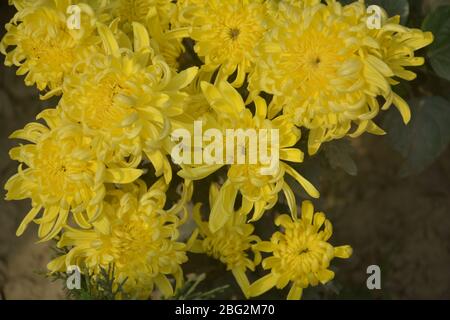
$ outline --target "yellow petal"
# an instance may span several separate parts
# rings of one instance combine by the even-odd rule
[[[250,291],[249,293],[250,284],[248,279],[245,273],[245,269],[241,268],[234,268],[231,270],[237,282],[243,293],[247,299],[250,297]]]
[[[44,242],[52,239],[58,235],[58,234],[62,229],[66,223],[69,214],[69,210],[61,208],[60,212],[57,219],[52,228],[42,239],[37,242],[39,243]],[[40,235],[40,237],[44,235],[45,233],[44,231],[44,233]]]
[[[262,98],[258,96],[259,97],[255,97],[253,101],[254,101],[256,109],[256,114],[259,118],[264,119],[267,117],[267,106],[266,101]]]
[[[53,206],[49,208],[44,210],[44,212],[41,218],[37,219],[34,220],[34,222],[38,224],[47,223],[52,221],[56,219],[59,213],[60,209],[58,206]]]
[[[134,51],[138,51],[149,48],[150,46],[150,39],[148,33],[146,29],[142,24],[135,22],[132,23],[133,28],[134,42]]]
[[[173,77],[170,83],[170,84],[164,89],[169,91],[172,90],[179,90],[184,88],[190,84],[194,79],[196,76],[198,72],[198,67],[191,67],[179,73]]]
[[[271,273],[267,275],[257,280],[257,281],[250,285],[249,294],[251,297],[255,297],[263,294],[271,289],[276,285],[278,279],[279,278],[274,275]]]
[[[219,88],[223,96],[233,108],[232,109],[238,112],[239,112],[245,109],[245,106],[241,96],[233,86],[231,86],[227,81],[223,81],[219,83]]]
[[[274,222],[276,226],[280,226],[287,227],[292,224],[293,221],[291,216],[290,216],[286,214],[282,214],[277,217]]]
[[[326,219],[325,214],[323,212],[319,212],[314,215],[313,222],[314,226],[318,229],[317,230],[322,226]]]
[[[293,284],[289,291],[287,298],[287,300],[300,300],[302,296],[302,291],[304,290],[300,287]]]
[[[405,124],[409,123],[409,122],[411,118],[411,114],[409,106],[406,101],[399,96],[397,94],[393,93],[394,96],[393,101],[394,104],[399,111]]]
[[[304,153],[300,150],[296,148],[284,148],[280,150],[280,156],[279,154],[280,159],[292,162],[296,162],[298,163],[303,162],[304,157]]]
[[[170,282],[165,275],[161,274],[158,274],[154,279],[155,283],[160,291],[162,292],[165,297],[170,297],[174,294],[172,286]]]
[[[66,256],[64,255],[57,257],[47,264],[47,269],[51,271],[53,274],[53,272],[64,271],[65,267],[65,262]]]
[[[334,278],[334,272],[330,270],[326,269],[325,269],[317,272],[316,275],[319,280],[323,285]]]
[[[237,193],[237,189],[231,184],[224,184],[221,189],[218,197],[213,205],[209,221],[209,226],[210,230],[214,233],[215,232],[224,226],[233,214],[233,209],[235,200]]]
[[[216,101],[222,97],[221,94],[218,89],[214,87],[215,86],[205,81],[202,81],[200,85],[203,93],[205,97],[208,101],[211,106],[215,101]]]
[[[244,67],[243,68],[242,64],[239,64],[237,68],[237,75],[235,79],[232,83],[232,86],[237,88],[241,87],[243,83],[245,80],[246,73]]]
[[[249,222],[253,222],[259,220],[263,214],[265,210],[265,207],[266,203],[263,199],[262,201],[256,201],[254,204],[254,212],[252,217]]]
[[[392,71],[388,65],[378,58],[372,55],[368,55],[366,59],[371,65],[373,67],[378,71],[384,76],[386,77],[390,77],[394,75],[393,71]]]
[[[293,177],[305,190],[311,197],[315,198],[319,198],[320,194],[318,190],[306,179],[302,176],[295,170],[291,167],[285,164],[284,166],[287,173]]]
[[[224,165],[213,165],[194,167],[185,167],[181,170],[178,173],[179,176],[185,179],[194,180],[199,180],[203,179],[219,169]]]
[[[267,241],[262,241],[254,245],[254,248],[259,251],[266,252],[272,252],[274,250],[274,246],[271,242]]]
[[[110,29],[106,26],[100,23],[97,24],[98,31],[101,37],[106,53],[115,57],[119,57],[120,56],[120,52],[118,44],[113,34]]]
[[[36,216],[41,210],[42,208],[42,206],[37,206],[35,207],[34,207],[30,210],[22,221],[16,232],[16,236],[21,236],[27,227],[28,225]]]
[[[282,188],[285,196],[287,200],[288,205],[293,219],[297,219],[297,209],[295,196],[292,190],[286,182],[284,182]]]
[[[377,135],[385,135],[386,133],[383,129],[376,125],[373,121],[369,121],[367,128],[367,132]]]
[[[349,245],[345,245],[343,246],[335,247],[334,250],[334,256],[340,258],[349,258],[352,254],[353,250]]]
[[[313,220],[314,210],[314,208],[312,202],[308,200],[306,200],[302,202],[302,210],[301,208],[302,216],[302,220],[304,220],[308,222],[308,224],[311,224]]]
[[[134,181],[140,177],[143,173],[143,170],[137,169],[127,168],[124,168],[120,169],[107,169],[105,173],[105,182],[108,183],[114,183],[125,184],[130,183]]]
[[[308,138],[308,152],[310,155],[314,155],[319,149],[323,141],[324,132],[324,128],[315,128],[310,130]]]

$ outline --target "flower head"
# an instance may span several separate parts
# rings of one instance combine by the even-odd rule
[[[81,127],[76,123],[63,121],[56,110],[50,109],[43,112],[39,117],[45,119],[48,126],[38,123],[29,123],[24,129],[14,132],[11,137],[32,142],[13,148],[10,152],[10,157],[20,162],[18,172],[8,180],[5,186],[7,200],[19,200],[28,198],[32,200],[32,208],[22,222],[17,231],[17,235],[21,235],[32,220],[40,225],[38,234],[42,241],[48,240],[56,236],[65,224],[71,211],[76,221],[86,227],[90,226],[89,221],[94,221],[98,216],[102,207],[107,183],[116,183],[120,184],[132,182],[142,174],[142,170],[127,168],[108,168],[103,159],[99,157],[96,148],[96,139],[85,135]],[[42,210],[42,218],[34,220]]]
[[[223,227],[215,232],[212,232],[207,221],[202,221],[200,210],[200,203],[194,207],[194,219],[198,228],[194,233],[193,237],[190,244],[190,251],[196,253],[204,253],[214,258],[219,260],[226,265],[227,269],[231,271],[244,294],[248,297],[249,282],[245,273],[247,269],[254,271],[256,266],[261,262],[261,256],[259,252],[253,249],[255,244],[259,242],[260,238],[253,234],[254,226],[245,222],[245,216],[236,211]],[[212,184],[210,190],[210,204],[214,204],[219,194],[219,190],[217,184]],[[250,260],[249,252],[253,252],[254,258]]]
[[[97,40],[95,36],[95,20],[94,11],[86,4],[78,4],[81,9],[81,30],[72,30],[67,27],[66,9],[72,2],[68,0],[59,1],[53,0],[31,5],[26,2],[16,4],[19,10],[6,27],[7,32],[0,44],[0,52],[6,55],[5,64],[9,66],[13,65],[18,66],[17,75],[26,75],[25,83],[30,86],[36,84],[39,90],[58,90],[61,86],[66,75],[70,74],[74,65],[85,58],[94,51]]]
[[[172,125],[172,121],[183,114],[188,95],[180,91],[189,84],[196,75],[196,67],[190,68],[178,74],[171,70],[161,56],[154,54],[147,31],[142,25],[134,22],[134,48],[120,48],[111,30],[102,24],[98,26],[100,35],[104,44],[106,54],[98,54],[83,62],[90,67],[81,73],[74,73],[68,76],[63,88],[64,93],[60,106],[65,115],[73,121],[80,122],[87,132],[102,137],[105,145],[103,150],[113,157],[122,159],[126,157],[130,160],[122,165],[135,167],[141,162],[143,152],[151,160],[157,175],[164,174],[167,183],[171,178],[171,170],[163,147]]]
[[[219,230],[232,215],[233,207],[239,192],[242,196],[244,214],[248,214],[253,209],[253,220],[258,220],[266,210],[272,208],[278,200],[278,193],[283,190],[294,216],[296,207],[294,193],[284,179],[285,172],[291,176],[313,197],[319,197],[317,189],[285,161],[295,162],[299,163],[303,161],[303,152],[294,146],[300,138],[300,132],[286,116],[280,116],[271,120],[267,118],[267,106],[265,101],[257,96],[255,100],[255,115],[247,108],[238,92],[227,82],[223,81],[216,86],[203,82],[202,87],[203,92],[211,108],[211,112],[201,118],[206,127],[217,128],[227,140],[227,129],[234,129],[236,134],[245,137],[246,131],[250,129],[260,134],[262,129],[273,130],[277,133],[278,141],[261,144],[262,137],[259,142],[248,138],[234,150],[233,160],[237,160],[240,154],[246,157],[243,164],[236,161],[229,162],[225,155],[218,164],[184,165],[178,174],[186,179],[199,180],[218,170],[226,164],[231,163],[228,169],[227,179],[220,189],[220,191],[212,210],[210,221],[210,227],[212,231]],[[268,166],[261,157],[261,152],[266,149],[266,155],[275,161],[282,160],[277,166]],[[254,149],[257,144],[259,149],[259,156],[251,162],[251,157],[255,153]],[[269,140],[269,136],[276,133],[267,133],[266,139]]]
[[[187,261],[185,244],[177,241],[179,236],[178,227],[182,221],[173,210],[164,211],[166,186],[161,179],[148,190],[144,182],[139,180],[134,184],[127,185],[123,188],[110,191],[106,194],[107,202],[103,209],[102,219],[96,223],[92,230],[80,230],[68,227],[63,233],[57,247],[66,247],[70,248],[66,255],[61,256],[49,263],[48,267],[52,272],[64,270],[70,265],[76,265],[92,274],[96,275],[101,268],[106,268],[113,263],[115,267],[117,285],[125,281],[124,290],[132,297],[140,299],[147,299],[156,287],[167,297],[174,295],[174,289],[168,278],[172,276],[176,279],[176,288],[180,287],[183,281],[183,273],[180,265]]]
[[[330,262],[334,257],[349,258],[352,253],[352,247],[346,246],[333,247],[328,241],[332,234],[332,225],[321,212],[314,213],[314,207],[310,201],[303,201],[302,206],[302,217],[293,219],[288,215],[280,215],[275,221],[276,225],[281,226],[285,231],[273,234],[270,242],[260,242],[255,248],[265,252],[271,252],[272,256],[264,259],[262,265],[264,269],[270,269],[270,273],[252,284],[250,290],[251,296],[257,296],[269,290],[275,286],[281,289],[293,282],[287,299],[300,299],[304,288],[310,286],[316,286],[319,282],[324,284],[334,278],[334,272],[329,270]]]
[[[393,50],[407,60],[398,59],[405,65],[417,65],[424,62],[420,59],[413,59],[414,50],[431,43],[431,34],[398,26],[392,18],[378,31],[371,31],[367,26],[367,16],[364,3],[358,2],[345,6],[331,0],[326,3],[302,7],[282,1],[272,28],[261,42],[256,51],[259,58],[254,72],[250,76],[249,87],[253,94],[263,91],[274,95],[269,112],[271,117],[281,112],[291,115],[297,125],[310,130],[308,148],[310,154],[316,153],[322,142],[344,137],[355,127],[350,136],[357,136],[366,131],[376,134],[385,134],[372,120],[379,113],[380,107],[377,96],[385,98],[384,109],[394,103],[404,116],[405,123],[409,120],[404,102],[391,90],[392,77],[406,74],[388,62],[387,55],[394,59],[390,52]],[[397,37],[408,41],[391,41]]]
[[[191,28],[190,37],[196,41],[195,50],[200,57],[204,59],[205,64],[203,68],[206,72],[211,72],[219,68],[219,79],[225,79],[237,70],[237,75],[233,84],[238,87],[243,83],[246,74],[250,71],[253,66],[254,62],[253,50],[264,35],[265,29],[265,7],[261,1],[234,0],[228,1],[212,0],[204,2],[200,1],[198,5],[194,2],[187,2],[189,3],[184,10],[189,12],[191,18],[189,21],[189,27]]]

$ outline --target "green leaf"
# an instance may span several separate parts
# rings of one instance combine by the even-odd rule
[[[430,46],[427,53],[430,63],[437,75],[445,79],[450,80],[450,6],[441,6],[429,14],[425,19],[422,26],[423,30],[432,32],[435,38],[433,43]]]
[[[410,12],[410,8],[408,0],[367,0],[366,3],[367,6],[372,5],[377,5],[383,8],[387,12],[389,16],[393,16],[398,15],[401,17],[401,24],[403,24],[404,25],[407,21]]]
[[[434,161],[446,148],[450,140],[450,103],[446,99],[436,96],[413,99],[409,102],[411,109],[412,117],[410,122],[407,126],[403,125],[400,115],[396,112],[389,112],[384,121],[384,127],[387,132],[387,138],[392,147],[397,151],[406,159],[400,171],[400,175],[405,176],[419,173]]]
[[[347,173],[354,176],[357,175],[357,166],[353,159],[352,160],[351,154],[354,153],[354,149],[348,140],[340,139],[323,144],[323,151],[330,165],[334,169],[341,168]]]

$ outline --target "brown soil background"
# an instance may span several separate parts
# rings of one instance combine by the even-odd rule
[[[450,148],[438,160],[420,175],[404,179],[400,178],[397,173],[402,161],[389,147],[383,139],[367,135],[353,142],[356,150],[355,161],[358,166],[358,176],[352,177],[340,171],[335,172],[329,182],[322,187],[322,199],[317,203],[317,207],[324,210],[334,225],[333,244],[351,244],[355,250],[351,259],[337,263],[337,280],[340,294],[334,298],[428,299],[450,299]],[[30,227],[20,239],[15,236],[15,231],[21,220],[29,209],[29,202],[4,202],[4,191],[1,187],[0,196],[0,299],[65,299],[61,283],[52,283],[38,272],[43,272],[51,254],[48,244],[36,244],[36,230]],[[24,86],[23,79],[15,75],[13,69],[0,66],[0,185],[4,185],[7,179],[15,172],[17,164],[9,159],[8,150],[16,143],[7,139],[9,134],[33,119],[42,108],[52,105],[47,102],[40,102],[36,90]],[[370,291],[366,287],[366,267],[372,264],[380,265],[382,274],[382,289]],[[13,11],[3,0],[0,9],[0,22],[2,26],[12,17]],[[436,5],[437,1],[427,1],[426,5]]]

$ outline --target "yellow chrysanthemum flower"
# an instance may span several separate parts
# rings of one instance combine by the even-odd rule
[[[260,238],[253,234],[254,226],[245,222],[245,216],[236,211],[233,215],[222,228],[215,232],[212,232],[207,221],[202,221],[200,210],[200,203],[194,207],[194,219],[198,227],[195,231],[189,244],[191,252],[198,253],[204,253],[214,258],[219,260],[226,265],[227,269],[231,271],[242,291],[246,297],[250,296],[248,291],[250,284],[246,274],[247,269],[254,271],[256,266],[261,262],[261,254],[257,251],[253,249],[255,244],[259,242]],[[212,184],[210,190],[209,201],[211,205],[215,203],[219,194],[219,190],[217,184]],[[253,252],[254,257],[252,261],[249,257],[249,252]],[[201,239],[196,238],[199,234]]]
[[[102,207],[107,183],[115,183],[120,184],[129,183],[135,180],[142,174],[142,170],[127,168],[107,168],[96,149],[97,142],[95,137],[85,136],[80,124],[62,121],[57,111],[50,109],[41,113],[38,117],[47,121],[48,127],[39,123],[30,123],[23,129],[12,133],[11,138],[26,140],[32,143],[13,148],[10,152],[10,157],[20,162],[18,173],[9,179],[5,185],[7,200],[19,200],[28,198],[32,199],[32,208],[22,222],[17,231],[18,237],[22,234],[30,222],[34,221],[40,225],[38,234],[42,241],[49,240],[57,235],[66,222],[71,211],[77,221],[84,219],[88,221],[94,221],[99,215]],[[41,211],[42,217],[35,219]],[[85,219],[83,211],[88,212]]]
[[[101,267],[108,268],[109,264],[114,264],[117,285],[125,281],[124,291],[133,298],[148,299],[156,286],[167,298],[174,295],[174,289],[169,279],[172,275],[176,281],[176,288],[180,288],[183,282],[183,272],[180,265],[187,261],[185,244],[177,241],[179,236],[178,227],[183,221],[177,215],[177,210],[164,211],[166,186],[161,179],[149,189],[143,181],[138,180],[135,184],[127,185],[123,188],[110,191],[106,196],[107,201],[103,209],[102,219],[92,230],[79,230],[67,227],[58,243],[58,248],[69,247],[68,254],[58,257],[47,265],[52,272],[63,271],[70,265],[76,265],[94,275],[98,273]]]
[[[96,38],[94,33],[95,27],[95,13],[86,3],[78,3],[81,10],[81,30],[68,29],[66,11],[69,5],[76,1],[64,0],[51,0],[28,6],[21,3],[16,7],[22,8],[6,26],[7,33],[0,43],[0,52],[6,56],[5,64],[9,66],[18,66],[17,75],[26,75],[25,83],[30,86],[36,84],[40,91],[47,89],[53,90],[59,89],[65,77],[70,74],[75,64],[90,55],[95,49]]]
[[[289,207],[295,216],[296,212],[295,197],[293,191],[283,178],[286,173],[291,176],[313,197],[318,197],[319,193],[315,187],[287,163],[280,161],[278,167],[268,174],[262,171],[267,168],[267,164],[263,164],[260,159],[256,159],[255,163],[249,163],[248,158],[252,149],[249,145],[251,139],[247,139],[242,147],[246,155],[246,163],[240,164],[235,162],[229,166],[227,179],[220,189],[219,195],[214,203],[210,219],[210,227],[213,232],[221,228],[232,215],[233,209],[238,193],[242,195],[243,206],[245,209],[243,214],[247,214],[254,208],[252,220],[258,220],[266,210],[271,208],[277,203],[279,191],[283,191],[288,201]],[[265,100],[259,97],[255,98],[255,115],[247,108],[238,92],[227,82],[223,81],[216,86],[202,81],[202,90],[211,108],[211,112],[200,118],[205,127],[214,128],[220,130],[225,138],[227,129],[242,130],[255,129],[278,130],[279,141],[277,145],[266,144],[267,155],[274,156],[272,148],[277,148],[280,160],[299,163],[303,161],[303,153],[299,149],[294,147],[300,138],[300,132],[285,115],[271,120],[267,119],[267,106]],[[182,169],[178,174],[185,179],[200,180],[224,166],[227,161],[224,156],[223,162],[216,164],[188,165],[182,165]]]
[[[280,9],[272,22],[273,26],[256,50],[258,57],[255,70],[250,77],[249,89],[254,96],[263,91],[274,95],[269,112],[271,118],[281,111],[291,116],[297,125],[309,129],[309,137],[308,150],[310,154],[316,153],[322,142],[340,138],[348,134],[354,125],[358,128],[349,135],[355,137],[366,131],[375,134],[385,134],[372,120],[378,114],[380,107],[377,97],[381,95],[385,100],[384,109],[394,103],[403,115],[405,122],[409,120],[407,113],[409,109],[404,101],[392,91],[390,84],[394,76],[402,76],[402,71],[388,63],[389,57],[396,60],[394,52],[401,55],[398,61],[405,66],[419,64],[424,61],[414,57],[414,51],[430,43],[432,39],[431,34],[398,26],[394,20],[389,20],[380,31],[368,30],[366,9],[363,1],[344,6],[333,0],[329,0],[326,5],[322,4],[301,7],[282,1],[279,5]],[[412,41],[401,41],[408,39]]]
[[[73,121],[80,122],[87,133],[102,136],[104,143],[104,152],[121,159],[128,158],[128,163],[122,163],[123,166],[137,167],[141,160],[143,151],[152,163],[158,176],[164,174],[167,184],[171,179],[171,170],[164,148],[164,141],[171,129],[171,121],[182,116],[188,95],[180,91],[192,81],[197,72],[197,67],[190,68],[178,74],[171,70],[161,56],[154,55],[146,29],[140,24],[134,23],[134,49],[120,48],[111,30],[103,25],[99,25],[99,32],[105,47],[106,55],[98,54],[85,61],[86,67],[83,73],[74,73],[68,76],[63,87],[63,95],[60,106],[64,113]]]
[[[393,76],[387,80],[391,86],[395,85],[400,82],[395,79],[403,79],[409,81],[416,79],[416,74],[412,71],[405,69],[405,67],[420,66],[424,64],[425,59],[422,57],[415,57],[414,52],[430,44],[433,40],[433,36],[431,32],[424,32],[419,29],[412,29],[399,25],[400,21],[400,16],[388,18],[385,15],[383,25],[380,30],[371,30],[372,36],[379,44],[379,48],[373,48],[369,49],[370,53],[380,58],[389,68],[392,72]],[[382,108],[383,110],[387,109],[394,103],[399,110],[405,123],[408,123],[411,117],[409,105],[399,95],[393,94],[387,97],[386,102]]]
[[[237,87],[241,86],[245,78],[246,73],[250,71],[254,63],[254,49],[263,36],[266,30],[265,26],[266,12],[262,1],[234,0],[227,1],[212,0],[202,2],[190,1],[186,4],[181,5],[185,7],[180,15],[185,16],[190,29],[189,36],[196,41],[194,49],[200,57],[204,59],[205,64],[203,70],[208,73],[212,73],[219,68],[218,78],[223,81],[237,70],[237,75],[233,85]]]
[[[333,258],[350,258],[353,249],[348,245],[336,247],[327,242],[332,234],[332,225],[321,211],[314,214],[314,207],[310,201],[303,201],[302,206],[302,219],[293,219],[288,215],[281,215],[275,219],[275,225],[283,227],[283,233],[279,232],[273,234],[270,242],[261,242],[255,245],[256,249],[265,252],[271,252],[272,256],[265,258],[262,263],[263,269],[270,269],[270,273],[252,284],[250,288],[250,296],[256,296],[261,295],[275,286],[279,289],[284,289],[291,281],[292,283],[287,299],[300,299],[304,288],[315,286],[319,283],[325,284],[334,278],[334,272],[328,269]]]

